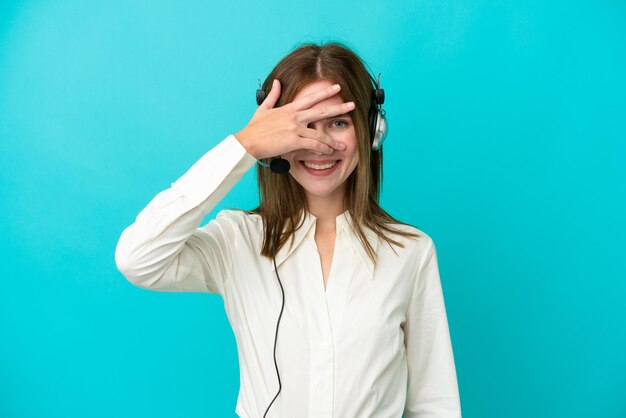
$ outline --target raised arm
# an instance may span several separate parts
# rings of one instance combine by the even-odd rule
[[[137,216],[135,222],[122,232],[115,253],[116,266],[128,280],[137,286],[151,290],[222,293],[228,279],[233,261],[230,245],[235,231],[234,221],[223,211],[203,228],[198,228],[199,223],[258,159],[274,156],[298,149],[308,149],[321,153],[333,153],[333,147],[341,148],[344,144],[305,126],[312,121],[352,110],[347,104],[335,105],[319,109],[308,109],[319,101],[336,94],[340,91],[326,87],[300,99],[280,107],[274,108],[280,94],[280,82],[275,80],[272,89],[244,129],[227,137],[204,155],[179,179],[167,189],[159,193]]]
[[[118,270],[135,286],[156,291],[221,293],[231,270],[232,256],[230,245],[236,226],[226,211],[221,212],[202,228],[197,227],[204,218],[256,162],[256,158],[250,154],[234,135],[229,135],[206,153],[167,189],[159,192],[137,216],[133,224],[124,229],[116,246],[115,259]]]
[[[403,415],[404,418],[461,418],[460,399],[452,347],[434,243],[430,237],[426,236],[425,249],[418,266],[416,280],[404,325],[406,351],[408,366],[408,387],[407,398]]]

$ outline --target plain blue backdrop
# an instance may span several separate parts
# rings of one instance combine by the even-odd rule
[[[2,289],[0,303],[0,416],[4,418],[95,417],[233,417],[239,384],[237,348],[219,295],[151,292],[134,287],[116,270],[114,251],[118,238],[143,207],[220,140],[244,127],[256,109],[255,90],[279,59],[304,42],[340,41],[353,48],[381,78],[390,130],[385,145],[382,205],[393,215],[426,231],[436,243],[465,418],[626,417],[626,227],[626,3],[617,0],[527,1],[245,1],[4,1],[0,3],[0,238]],[[225,207],[252,208],[258,203],[255,169],[249,171],[202,223]]]

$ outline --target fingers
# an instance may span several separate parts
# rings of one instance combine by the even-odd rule
[[[318,143],[318,145],[308,141],[314,148],[308,148],[325,152],[330,150],[330,153],[334,152],[334,149],[339,150],[345,149],[345,144],[342,142],[334,140],[329,136],[317,130],[304,127],[298,127],[297,134],[304,139],[311,140]]]
[[[281,88],[280,83],[278,79],[274,79],[269,93],[265,99],[259,107],[264,109],[268,109],[273,108],[277,101],[280,96]]]
[[[298,114],[297,118],[298,122],[306,126],[311,122],[327,118],[334,116],[341,115],[348,113],[354,109],[354,102],[351,102],[311,109],[301,110]]]
[[[305,148],[310,150],[324,154],[332,154],[335,150],[322,142],[314,139],[308,138],[302,138],[302,144],[297,148],[301,149]]]
[[[286,152],[291,152],[304,149],[309,150],[315,153],[324,154],[331,154],[335,152],[335,150],[322,141],[309,137],[299,136],[290,142]]]
[[[340,91],[341,87],[338,83],[318,90],[308,95],[302,97],[288,104],[288,106],[296,110],[308,109],[309,108],[316,103],[321,101],[336,94]],[[337,85],[337,88],[333,87]]]

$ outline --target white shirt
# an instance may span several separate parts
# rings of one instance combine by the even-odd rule
[[[452,348],[434,244],[430,237],[417,228],[400,225],[403,229],[423,234],[418,241],[394,235],[406,248],[395,247],[397,254],[369,228],[364,228],[368,239],[377,253],[376,269],[349,225],[351,219],[348,211],[336,217],[336,237],[332,262],[326,290],[324,286],[320,258],[315,239],[316,217],[305,211],[305,223],[295,234],[293,247],[288,240],[275,257],[285,296],[285,303],[277,337],[276,356],[282,389],[267,414],[267,418],[408,418],[461,417],[460,400]],[[205,154],[169,188],[157,194],[122,233],[115,251],[117,269],[136,287],[158,291],[181,292],[204,292],[220,294],[236,339],[240,368],[240,387],[235,412],[241,418],[261,418],[279,389],[274,360],[274,339],[283,296],[271,260],[261,256],[262,222],[259,215],[248,215],[236,210],[222,210],[203,227],[198,227],[201,221],[257,161],[233,135],[229,135]]]

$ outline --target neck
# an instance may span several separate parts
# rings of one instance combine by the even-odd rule
[[[333,195],[325,196],[307,196],[309,211],[311,213],[316,217],[317,230],[328,232],[335,231],[335,224],[336,218],[347,210],[343,204],[343,193],[334,193]]]

